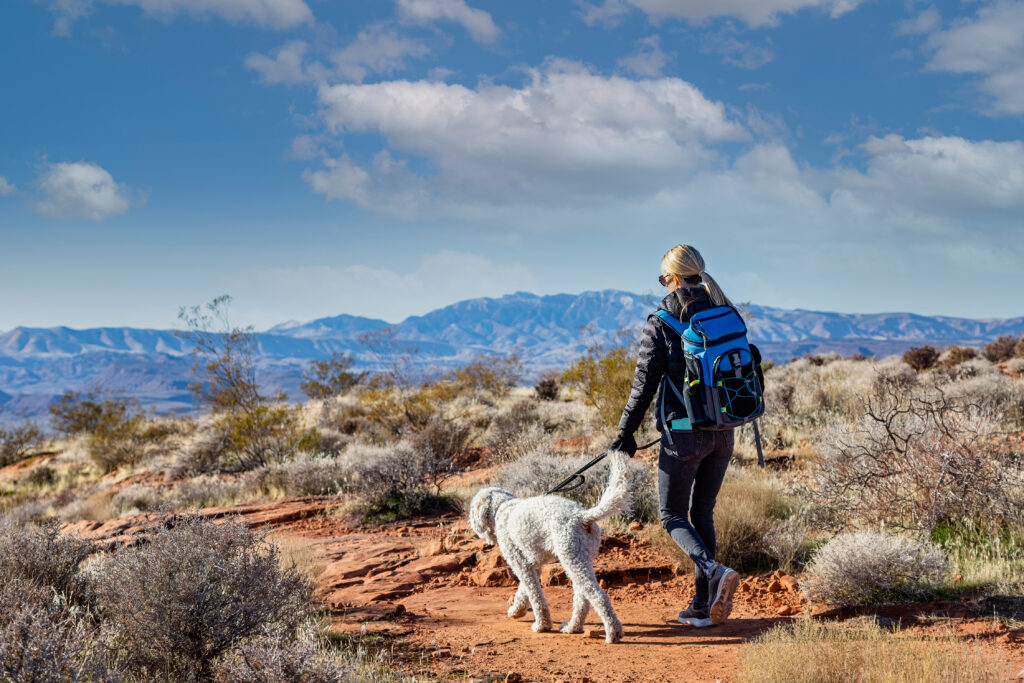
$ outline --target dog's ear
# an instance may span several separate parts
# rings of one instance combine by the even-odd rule
[[[476,534],[492,545],[497,545],[493,534],[494,526],[494,489],[484,489],[477,493],[471,502],[469,519],[471,527]]]

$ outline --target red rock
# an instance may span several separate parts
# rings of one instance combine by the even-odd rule
[[[638,521],[634,521],[629,524],[629,530],[635,532],[640,532],[643,528],[643,524]]]
[[[521,674],[513,672],[509,672],[504,679],[504,683],[522,683],[523,679]]]
[[[473,583],[478,586],[485,587],[510,586],[514,584],[514,578],[509,569],[490,569],[475,572],[471,575]]]
[[[431,652],[431,656],[436,659],[448,658],[452,656],[451,648],[440,648]]]
[[[603,631],[599,629],[588,629],[584,632],[585,638],[596,639],[600,639],[604,637]]]
[[[790,616],[795,612],[794,608],[790,605],[783,605],[777,609],[777,615],[782,616]]]
[[[795,593],[799,592],[799,585],[797,580],[792,576],[787,575],[779,579],[779,581],[784,588],[791,593]]]
[[[786,574],[781,570],[777,570],[771,575],[775,578],[780,579]]]
[[[773,593],[779,592],[783,590],[782,583],[778,580],[774,580],[768,587],[768,592]]]
[[[508,566],[507,565],[499,551],[493,551],[482,556],[478,561],[478,567],[485,569],[495,569]]]
[[[567,585],[568,579],[563,568],[558,564],[549,564],[543,566],[541,573],[541,578],[542,584],[546,586],[561,585]]]

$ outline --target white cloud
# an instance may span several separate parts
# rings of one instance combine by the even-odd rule
[[[422,58],[429,54],[429,48],[419,41],[399,35],[396,31],[381,25],[376,25],[359,32],[355,40],[331,54],[331,60],[337,73],[348,80],[360,82],[370,73],[385,74],[406,68],[406,58]]]
[[[313,13],[303,0],[94,0],[101,3],[137,6],[148,16],[169,19],[181,14],[187,14],[196,18],[215,16],[233,23],[245,23],[273,29],[286,29],[313,22]],[[94,2],[89,0],[49,0],[49,10],[57,16],[54,32],[60,35],[69,35],[72,22],[87,15],[92,11]]]
[[[399,17],[403,22],[421,25],[429,24],[443,20],[459,23],[477,43],[490,44],[497,40],[501,31],[495,24],[490,14],[483,10],[469,7],[464,0],[397,0]]]
[[[775,55],[772,49],[766,45],[757,45],[751,42],[740,40],[737,36],[737,29],[730,20],[722,29],[707,34],[702,38],[701,47],[703,52],[721,55],[725,63],[745,69],[756,69],[773,60]]]
[[[287,268],[255,267],[228,282],[237,302],[244,307],[244,301],[258,301],[259,305],[276,311],[287,310],[292,318],[311,319],[340,312],[379,318],[397,322],[409,314],[421,314],[456,301],[485,296],[500,296],[512,291],[537,289],[539,281],[528,268],[516,262],[494,261],[479,254],[450,250],[427,254],[408,267],[351,265],[312,265]],[[281,322],[275,315],[256,315],[241,310],[246,319],[266,320],[266,325]],[[410,298],[416,302],[410,311]]]
[[[99,221],[109,217],[127,212],[132,204],[131,194],[127,187],[116,183],[108,172],[99,166],[88,162],[49,163],[35,182],[40,198],[32,207],[38,212],[55,218],[83,218]]]
[[[318,92],[324,124],[334,134],[368,133],[382,136],[392,152],[422,159],[436,173],[430,177],[432,191],[456,201],[475,199],[503,204],[528,198],[561,202],[574,198],[652,192],[686,174],[715,162],[716,154],[707,147],[710,143],[748,139],[747,131],[727,115],[724,105],[707,99],[696,87],[678,78],[637,80],[599,75],[576,63],[552,60],[539,69],[530,70],[528,82],[519,88],[484,83],[471,90],[461,85],[424,81],[393,81],[360,85],[322,86]],[[311,180],[340,172],[344,195],[363,187],[344,159]]]
[[[681,19],[694,23],[700,23],[716,17],[735,17],[750,26],[771,26],[777,24],[781,15],[794,13],[804,9],[817,8],[835,18],[855,9],[865,0],[685,0],[628,0],[628,2],[646,13],[654,20],[669,18]]]
[[[590,26],[600,24],[606,27],[615,27],[627,13],[634,9],[626,0],[605,0],[600,4],[591,3],[586,0],[576,0],[579,15],[583,22]]]
[[[618,60],[619,67],[626,69],[640,76],[651,78],[661,76],[664,68],[669,62],[670,58],[660,47],[660,39],[658,35],[652,35],[637,41],[637,50],[631,55]]]
[[[928,34],[938,29],[941,25],[942,21],[940,13],[934,6],[930,6],[914,16],[896,23],[896,33],[899,35],[909,35]]]
[[[0,197],[7,196],[15,192],[17,188],[12,184],[4,177],[0,175]]]
[[[927,66],[931,70],[965,74],[976,74],[981,78],[975,85],[991,101],[987,105],[987,112],[994,115],[1024,115],[1024,1],[1000,1],[980,8],[975,17],[956,22],[948,29],[931,32],[925,44],[925,50],[931,55]]]
[[[1024,142],[971,141],[958,137],[926,137],[909,140],[897,135],[889,135],[882,138],[872,137],[862,147],[870,155],[864,172],[848,170],[841,173],[841,187],[848,191],[858,193],[879,203],[910,208],[924,213],[957,215],[966,219],[983,213],[1024,211]]]
[[[270,56],[256,53],[250,54],[245,61],[246,66],[259,73],[263,82],[271,85],[282,84],[292,85],[301,83],[324,84],[331,80],[338,80],[360,82],[372,74],[386,74],[406,68],[406,60],[410,58],[422,58],[430,53],[429,47],[419,41],[405,37],[383,24],[374,24],[359,32],[353,40],[343,47],[331,51],[328,59],[330,66],[309,57],[309,45],[304,41],[299,40],[286,43],[278,48]]]

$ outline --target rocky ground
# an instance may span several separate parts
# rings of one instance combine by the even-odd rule
[[[597,617],[591,612],[586,634],[533,633],[530,614],[516,621],[505,616],[516,583],[498,553],[475,538],[463,519],[454,514],[374,527],[352,527],[332,512],[336,498],[299,498],[224,508],[209,508],[199,513],[211,519],[233,517],[251,526],[266,528],[285,553],[316,577],[319,595],[329,609],[336,632],[370,635],[374,642],[390,648],[398,665],[439,678],[490,681],[734,681],[745,642],[774,625],[809,612],[822,613],[802,601],[797,578],[779,573],[744,577],[729,621],[711,629],[691,629],[673,621],[692,593],[692,576],[681,574],[647,541],[639,527],[606,535],[596,567],[627,632],[622,644],[606,645]],[[993,655],[1006,658],[1024,681],[1024,629],[1014,629],[982,615],[986,606],[956,601],[879,611],[882,622],[914,630],[951,629],[963,638],[977,638]],[[66,530],[106,544],[110,548],[140,542],[153,526],[169,522],[166,514],[146,513],[100,522],[67,523]],[[558,565],[549,565],[542,574],[555,621],[568,619],[572,594]]]

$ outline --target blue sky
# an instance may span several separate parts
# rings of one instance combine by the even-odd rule
[[[0,286],[0,331],[17,326],[174,325],[177,308],[231,293],[236,321],[263,326],[347,312],[395,321],[462,299],[525,290],[544,294],[611,288],[655,292],[660,256],[677,242],[695,244],[730,297],[768,305],[853,312],[898,311],[977,317],[1021,316],[1024,267],[1024,1],[927,2],[879,0],[616,0],[500,3],[453,0],[9,0],[0,5]]]

